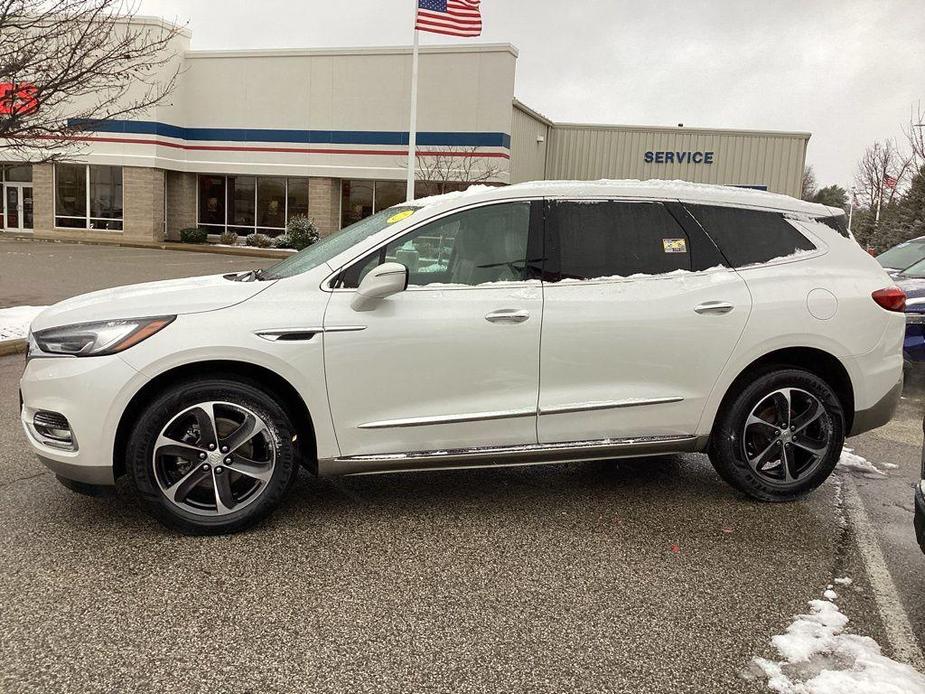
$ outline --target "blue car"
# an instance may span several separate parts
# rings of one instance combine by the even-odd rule
[[[925,259],[897,274],[894,278],[899,286],[903,289],[907,297],[906,310],[906,331],[903,350],[906,361],[911,362],[925,362]]]

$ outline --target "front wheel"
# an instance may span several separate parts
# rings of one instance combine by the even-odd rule
[[[788,501],[802,497],[820,485],[831,474],[841,454],[845,436],[844,414],[837,396],[826,382],[812,373],[797,369],[777,369],[759,374],[728,401],[719,413],[711,436],[710,459],[720,476],[734,487],[757,499],[765,501]]]
[[[126,467],[137,493],[154,516],[166,525],[187,534],[219,534],[240,531],[259,521],[273,510],[295,478],[298,468],[293,440],[294,428],[287,413],[273,397],[253,383],[229,378],[206,378],[173,386],[150,403],[140,415],[129,438],[126,454]]]

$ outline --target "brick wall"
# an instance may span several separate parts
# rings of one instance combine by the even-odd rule
[[[143,241],[162,241],[164,237],[164,171],[160,169],[135,167],[123,167],[123,213],[124,217],[123,236],[124,240]]]
[[[167,219],[167,236],[169,240],[178,241],[180,230],[197,226],[197,174],[191,173],[168,171],[166,175]]]
[[[54,181],[53,164],[34,164],[32,170],[34,229],[36,235],[50,234],[54,227]]]
[[[322,237],[332,233],[340,228],[340,199],[341,187],[339,179],[312,177],[309,180],[309,203],[308,216],[314,219]]]

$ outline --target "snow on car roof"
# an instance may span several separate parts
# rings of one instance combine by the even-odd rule
[[[654,180],[545,181],[521,183],[508,186],[496,186],[476,185],[465,190],[416,200],[414,204],[421,207],[439,206],[485,200],[514,198],[529,195],[564,197],[586,197],[613,196],[639,198],[670,199],[725,205],[760,207],[801,213],[813,216],[827,216],[844,214],[843,210],[800,200],[786,195],[757,190],[724,185],[701,184],[677,180]]]

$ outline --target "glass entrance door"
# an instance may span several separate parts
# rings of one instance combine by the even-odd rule
[[[20,226],[19,218],[20,214],[19,193],[19,188],[15,186],[5,186],[5,226],[7,230],[18,230]]]
[[[33,227],[33,189],[31,185],[19,185],[7,183],[4,187],[4,228],[9,231],[31,231]]]

